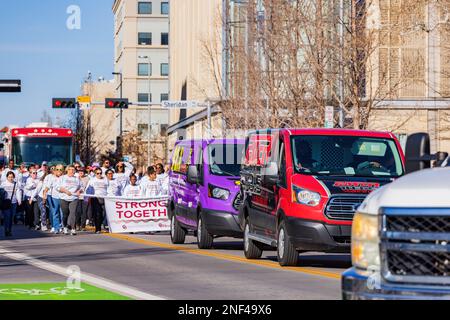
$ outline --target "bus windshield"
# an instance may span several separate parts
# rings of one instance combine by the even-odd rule
[[[292,139],[292,146],[294,166],[297,173],[324,176],[342,176],[395,178],[404,175],[402,161],[395,142],[391,139],[350,136],[294,136]]]
[[[17,165],[22,163],[29,164],[40,164],[44,161],[47,161],[50,165],[59,164],[67,165],[72,163],[72,138],[40,138],[19,137],[13,138],[12,155],[13,159]]]

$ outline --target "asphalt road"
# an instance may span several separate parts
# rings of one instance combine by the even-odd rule
[[[88,232],[73,236],[53,236],[46,233],[31,231],[19,226],[14,229],[15,237],[10,239],[0,238],[0,283],[27,283],[61,281],[65,276],[35,265],[41,262],[64,268],[76,265],[84,273],[163,299],[236,300],[267,300],[340,299],[340,274],[351,265],[350,255],[310,253],[302,254],[298,267],[282,268],[277,264],[275,251],[266,251],[260,260],[245,260],[242,249],[242,241],[228,238],[217,239],[213,250],[198,250],[193,236],[187,236],[187,245],[171,245],[170,235],[111,235],[107,234],[97,235]]]

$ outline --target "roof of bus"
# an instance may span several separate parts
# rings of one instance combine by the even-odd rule
[[[13,137],[73,137],[73,132],[71,129],[63,128],[13,128],[15,129],[11,129],[12,138]]]
[[[281,133],[286,133],[289,135],[324,135],[347,136],[362,136],[366,137],[389,138],[394,138],[393,134],[389,132],[368,131],[364,130],[344,129],[337,129],[315,128],[294,128],[292,129],[286,128],[282,129],[268,129],[254,130],[249,133],[257,133],[257,132],[262,134],[267,133],[267,134],[272,133],[280,132]]]

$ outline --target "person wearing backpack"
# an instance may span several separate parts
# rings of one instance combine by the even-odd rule
[[[22,191],[20,187],[16,181],[15,182],[16,176],[13,171],[9,171],[6,176],[6,180],[1,183],[0,188],[4,190],[4,196],[1,203],[1,208],[3,213],[4,219],[4,225],[5,237],[12,237],[12,226],[15,213],[18,205],[20,205],[22,200]]]

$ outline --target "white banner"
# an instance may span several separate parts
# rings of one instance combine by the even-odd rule
[[[149,232],[162,231],[170,231],[170,221],[167,215],[167,197],[161,197],[149,199],[143,198],[135,199],[119,197],[115,198],[105,197],[105,207],[109,228],[111,233]]]

